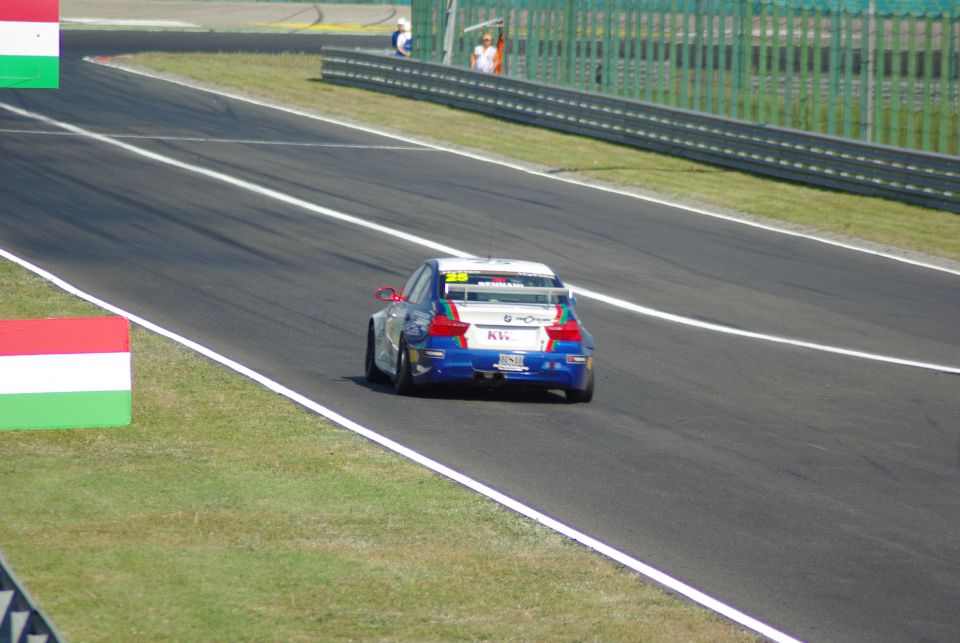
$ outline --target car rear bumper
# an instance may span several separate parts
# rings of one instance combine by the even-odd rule
[[[592,355],[584,352],[528,352],[425,347],[410,355],[414,380],[417,384],[470,383],[491,386],[504,384],[535,386],[548,388],[581,389],[586,388],[593,365]]]

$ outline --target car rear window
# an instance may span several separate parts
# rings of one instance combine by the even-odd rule
[[[469,301],[483,301],[511,303],[550,304],[548,295],[524,293],[524,288],[562,287],[560,280],[554,276],[516,273],[502,273],[459,271],[439,272],[438,285],[438,297],[463,301],[465,292],[446,292],[446,284],[464,284],[469,285],[514,288],[516,293],[505,293],[501,291],[487,295],[482,292],[470,293]]]

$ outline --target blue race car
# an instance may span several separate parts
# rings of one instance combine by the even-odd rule
[[[374,297],[389,304],[371,317],[368,329],[365,365],[366,379],[371,382],[392,381],[397,394],[414,395],[421,387],[432,384],[520,385],[563,390],[569,402],[590,402],[594,391],[594,341],[572,310],[576,299],[549,267],[540,263],[510,259],[442,258],[427,260],[413,272],[400,292],[392,287],[380,287]]]

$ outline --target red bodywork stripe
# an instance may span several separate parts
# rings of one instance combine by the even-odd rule
[[[557,314],[555,320],[556,323],[561,323],[561,320],[564,314],[564,308],[559,304],[555,304],[557,310]],[[556,340],[550,338],[546,346],[546,352],[552,352],[555,347]]]
[[[456,305],[450,300],[443,299],[441,302],[445,309],[449,318],[457,321],[461,321]],[[457,336],[453,338],[461,348],[467,348],[467,341],[465,337]]]

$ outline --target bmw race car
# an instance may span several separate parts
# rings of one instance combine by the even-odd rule
[[[520,260],[465,258],[430,259],[415,269],[400,292],[392,287],[380,287],[374,297],[389,304],[371,317],[368,328],[365,367],[366,379],[374,383],[392,381],[397,394],[414,395],[420,387],[432,384],[521,385],[563,390],[569,402],[590,402],[594,393],[594,341],[572,310],[576,299],[552,270],[544,264]]]

